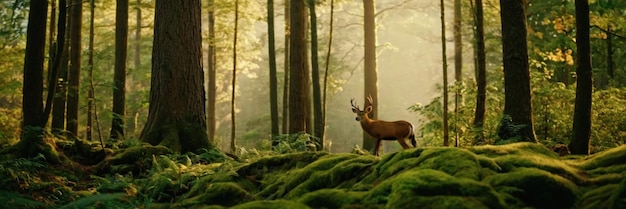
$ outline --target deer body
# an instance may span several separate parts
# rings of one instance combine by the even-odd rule
[[[354,103],[354,98],[351,102],[353,112],[357,114],[356,120],[360,122],[362,129],[371,136],[376,139],[376,142],[374,150],[374,153],[377,157],[379,154],[379,150],[382,140],[397,140],[404,149],[408,149],[412,147],[408,145],[406,140],[409,139],[414,148],[416,146],[416,142],[413,128],[414,129],[412,124],[406,121],[392,121],[392,122],[380,120],[373,120],[369,118],[368,114],[373,110],[371,105],[367,107],[363,110],[360,110]],[[373,103],[371,97],[368,97],[370,104]]]

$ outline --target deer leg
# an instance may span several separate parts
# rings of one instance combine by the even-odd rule
[[[377,156],[379,156],[381,144],[382,139],[376,139],[374,151],[374,155]]]
[[[406,139],[404,138],[398,138],[397,140],[403,148],[403,149],[407,149],[411,148],[407,143]]]

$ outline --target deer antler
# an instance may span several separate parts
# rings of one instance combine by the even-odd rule
[[[352,107],[358,110],[360,110],[357,104],[356,106],[354,102],[354,97],[353,99],[352,97],[351,102]]]
[[[373,100],[371,96],[372,95],[368,95],[367,99],[370,104],[371,105],[375,104],[373,102]]]

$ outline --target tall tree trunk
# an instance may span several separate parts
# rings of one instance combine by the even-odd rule
[[[271,126],[271,139],[279,134],[278,107],[278,98],[277,75],[276,58],[274,24],[274,0],[268,0],[267,3],[268,32],[268,36],[269,70],[270,96],[270,104]]]
[[[126,81],[126,62],[127,56],[128,34],[128,22],[129,4],[128,0],[117,0],[116,9],[115,45],[115,59],[114,76],[112,118],[112,122],[110,134],[110,138],[114,139],[123,138],[124,134],[125,114],[125,103]]]
[[[485,144],[483,127],[485,117],[486,95],[486,59],[484,38],[483,15],[483,7],[482,0],[476,0],[475,17],[474,15],[475,27],[475,34],[476,56],[476,68],[477,76],[476,78],[477,86],[476,107],[474,116],[473,127],[475,131],[475,135],[474,140],[472,143],[474,145]]]
[[[88,104],[86,133],[86,137],[87,141],[91,141],[92,137],[93,117],[95,113],[94,93],[93,76],[93,55],[94,33],[95,6],[94,0],[89,1],[90,16],[89,31],[88,54],[88,77],[89,81],[88,98]]]
[[[327,97],[328,93],[327,88],[329,72],[331,51],[333,39],[333,30],[334,8],[334,0],[330,0],[330,15],[329,32],[328,47],[326,55],[325,66],[324,78],[323,83],[323,97],[322,106],[323,104],[322,112],[323,110],[322,117],[323,115],[322,124],[322,133],[325,134],[326,113],[327,103]],[[326,147],[325,146],[326,151],[330,152],[331,147],[330,145]]]
[[[309,67],[307,61],[308,56],[307,52],[306,29],[307,16],[304,1],[291,1],[290,30],[290,74],[289,97],[289,132],[293,134],[298,133],[308,132],[310,128],[307,122],[310,110],[308,104],[310,104]]]
[[[284,22],[285,26],[284,31],[284,63],[283,93],[282,125],[282,134],[288,134],[290,129],[289,128],[289,118],[290,120],[289,111],[289,96],[290,66],[290,60],[289,60],[291,52],[290,47],[290,27],[291,11],[290,0],[285,0],[284,3]]]
[[[82,31],[82,0],[72,0],[71,7],[70,44],[70,65],[68,75],[68,89],[66,117],[66,127],[67,133],[72,135],[69,137],[78,137],[78,127],[79,105],[79,97],[80,77],[81,63],[82,47],[81,43]]]
[[[374,0],[363,0],[364,12],[364,99],[370,95],[375,104],[370,104],[367,99],[365,102],[364,107],[372,106],[372,110],[369,116],[372,119],[377,119],[378,111],[378,86],[377,65],[376,46],[377,42],[376,35],[375,5]],[[372,153],[380,153],[380,149],[382,149],[382,142],[378,150],[374,150],[375,146],[375,139],[363,131],[363,149],[370,151]]]
[[[445,24],[445,10],[444,1],[440,0],[440,7],[441,27],[441,31],[442,53],[442,58],[443,80],[443,101],[442,105],[443,109],[443,146],[449,146],[449,138],[448,115],[448,74],[447,69],[448,65],[447,64],[446,45]]]
[[[576,64],[576,79],[577,77],[576,94],[573,126],[574,134],[569,146],[569,148],[572,154],[589,154],[589,147],[591,127],[592,94],[593,88],[591,56],[589,26],[589,7],[588,0],[575,0],[576,16],[576,45],[577,49]]]
[[[463,53],[461,27],[461,20],[462,16],[461,7],[461,0],[454,0],[454,31],[453,29],[454,37],[455,61],[455,101],[454,105],[455,119],[454,125],[455,133],[455,147],[459,147],[459,130],[458,130],[459,106],[463,104],[463,101],[459,86],[462,82],[462,75]]]
[[[49,87],[55,85],[55,91],[49,91],[48,99],[46,102],[46,106],[51,105],[49,110],[52,114],[51,127],[51,132],[56,135],[60,135],[65,129],[65,113],[66,107],[67,89],[66,85],[69,60],[68,58],[69,44],[69,37],[70,30],[67,26],[70,20],[67,11],[67,2],[64,0],[59,0],[59,13],[56,44],[57,48],[57,52],[53,62],[52,68],[57,68],[57,76],[56,80],[52,74],[49,78]],[[48,71],[54,71],[53,69]]]
[[[138,0],[135,2],[136,16],[135,18],[136,26],[134,34],[133,52],[134,50],[133,61],[133,68],[127,68],[128,77],[126,77],[126,83],[125,87],[127,91],[131,92],[135,89],[134,82],[136,80],[133,73],[129,71],[134,70],[139,70],[141,66],[141,35],[142,19],[141,4],[141,0]],[[135,136],[137,133],[138,126],[136,118],[138,117],[140,111],[131,111],[128,115],[130,116],[130,120],[123,122],[126,124],[125,129],[125,136]]]
[[[47,84],[50,85],[56,85],[56,81],[53,80],[51,75],[52,71],[51,68],[53,68],[54,63],[53,63],[56,58],[56,48],[58,47],[56,42],[55,41],[56,32],[55,30],[57,25],[56,24],[57,17],[56,16],[56,11],[57,7],[56,5],[56,1],[52,0],[51,2],[50,0],[50,23],[48,33],[48,75],[47,77],[49,81],[54,81]]]
[[[209,30],[208,34],[209,38],[208,54],[207,56],[208,62],[207,73],[208,77],[207,92],[207,131],[209,140],[212,144],[216,143],[215,137],[216,123],[215,111],[216,101],[216,57],[215,34],[215,9],[214,0],[209,0],[209,11],[208,16]]]
[[[502,37],[505,93],[505,105],[504,114],[511,116],[513,125],[521,125],[523,126],[516,135],[520,136],[522,141],[537,142],[534,129],[532,110],[530,82],[530,76],[528,60],[526,19],[525,10],[526,0],[500,0],[501,12]]]
[[[309,14],[310,19],[311,47],[312,84],[313,86],[313,115],[314,119],[313,126],[313,136],[317,137],[319,138],[318,145],[319,145],[318,150],[322,150],[324,142],[324,137],[323,128],[324,124],[323,120],[324,116],[322,110],[322,103],[321,92],[319,67],[318,56],[317,28],[315,4],[315,0],[308,0]]]
[[[32,1],[30,5],[27,30],[26,47],[24,62],[22,110],[23,119],[21,140],[15,145],[17,155],[25,157],[32,157],[43,154],[47,162],[58,163],[59,159],[52,146],[44,142],[44,128],[47,115],[44,115],[43,98],[43,86],[44,62],[47,15],[47,1]]]
[[[152,53],[152,69],[149,112],[147,121],[140,137],[142,141],[155,145],[160,144],[168,147],[176,152],[196,151],[203,148],[212,148],[206,133],[206,119],[204,102],[205,96],[203,81],[201,42],[201,7],[200,0],[173,1],[165,0],[157,0],[155,9],[154,32],[154,41]]]
[[[233,64],[232,79],[231,86],[232,84],[231,99],[231,138],[230,149],[231,153],[236,153],[236,110],[236,105],[235,101],[236,91],[236,86],[237,64],[237,37],[238,33],[239,7],[239,0],[235,0],[235,19],[234,17],[235,24],[234,28],[233,49]]]

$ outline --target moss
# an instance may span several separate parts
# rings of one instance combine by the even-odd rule
[[[451,201],[457,201],[458,197],[462,197],[474,201],[480,202],[480,205],[484,205],[489,208],[504,208],[504,202],[493,189],[486,184],[466,178],[456,178],[444,172],[430,169],[422,169],[418,170],[412,170],[401,173],[396,176],[385,181],[373,189],[365,196],[364,200],[372,204],[384,204],[391,208],[420,208],[420,205],[431,204],[428,198],[418,199],[427,202],[421,202],[415,198],[419,196],[428,197],[436,197],[441,196],[446,197],[450,197]]]
[[[610,208],[615,209],[622,208],[626,208],[626,178],[623,178],[623,179],[619,185],[612,194],[609,201],[610,203]]]
[[[257,201],[249,202],[239,205],[230,208],[233,209],[292,209],[296,208],[301,209],[307,209],[311,207],[308,207],[308,206],[298,202],[286,200],[260,200],[262,201]]]
[[[608,167],[616,165],[621,165],[626,164],[626,144],[618,147],[601,152],[588,157],[588,158],[582,160],[579,164],[580,167],[586,170],[592,170],[603,167]]]
[[[504,172],[509,172],[518,168],[536,168],[541,169],[568,179],[578,184],[584,184],[587,180],[581,175],[582,171],[579,170],[575,167],[568,164],[563,161],[556,159],[543,157],[536,155],[508,155],[504,156],[496,157],[495,160],[501,167]]]
[[[489,183],[497,190],[519,199],[524,202],[527,206],[539,208],[571,208],[578,199],[581,193],[575,184],[568,180],[560,176],[535,168],[518,168],[506,173],[493,175],[485,179],[484,182]]]
[[[488,145],[476,146],[467,148],[468,150],[477,154],[484,155],[490,157],[494,157],[506,155],[521,155],[519,156],[534,155],[543,157],[554,158],[558,158],[558,155],[549,149],[542,145],[538,143],[524,142],[515,143],[503,145]]]
[[[362,199],[365,192],[354,192],[348,191],[341,189],[321,189],[316,191],[308,193],[302,196],[298,201],[309,206],[313,208],[340,208],[347,205],[358,203]]]
[[[403,199],[398,199],[400,200],[393,199],[389,201],[385,208],[419,208],[458,209],[487,209],[491,208],[481,202],[480,200],[473,197],[451,196],[417,196],[413,197],[407,196],[402,196]]]
[[[231,182],[220,182],[206,185],[204,192],[192,197],[186,199],[180,202],[180,206],[185,207],[189,207],[195,205],[201,204],[212,205],[233,206],[239,204],[256,199],[239,185],[235,183]]]
[[[604,185],[596,188],[585,193],[581,198],[578,204],[577,208],[585,209],[604,208],[609,208],[610,200],[611,196],[618,187],[618,184],[607,184],[609,185]]]

